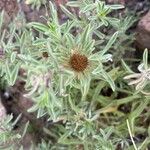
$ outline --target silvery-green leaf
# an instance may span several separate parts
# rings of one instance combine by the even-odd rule
[[[143,54],[143,61],[145,71],[147,68],[148,70],[148,49],[145,49],[144,53]]]
[[[103,77],[103,78],[109,83],[113,91],[115,91],[115,84],[111,77],[110,77],[108,73],[106,73],[103,69],[101,73]]]
[[[60,5],[61,8],[64,13],[71,19],[76,20],[76,16],[73,14],[67,9],[62,5]]]
[[[69,1],[71,2],[67,2],[67,6],[74,7],[79,7],[83,4],[79,1]]]
[[[117,4],[113,5],[109,5],[110,9],[117,10],[117,9],[121,9],[126,8],[122,5]]]

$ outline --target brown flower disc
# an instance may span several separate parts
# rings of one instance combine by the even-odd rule
[[[49,56],[47,52],[43,52],[42,55],[44,58],[48,58]]]
[[[75,71],[80,72],[84,71],[87,67],[88,65],[88,59],[85,55],[81,55],[81,54],[76,53],[72,55],[71,54],[69,65],[70,63],[70,67]]]

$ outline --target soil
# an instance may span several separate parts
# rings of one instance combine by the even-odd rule
[[[150,1],[148,0],[125,0],[126,7],[128,7],[128,9],[133,11],[134,12],[136,13],[134,14],[138,14],[142,15],[146,14],[149,10],[150,6]]]
[[[0,0],[0,13],[3,9],[4,11],[4,19],[5,17],[3,24],[5,26],[7,26],[11,21],[14,17],[15,16],[17,15],[19,8],[17,1],[18,0]]]
[[[43,5],[40,9],[40,11],[35,9],[32,9],[30,5],[25,4],[24,0],[23,2],[22,0],[20,3],[20,8],[22,12],[24,12],[26,20],[28,21],[26,22],[35,22],[33,21],[37,22],[46,23],[46,20],[41,16],[47,17],[47,16],[49,12],[48,13],[44,6]]]
[[[17,0],[0,0],[0,11],[2,11],[4,9],[10,17],[14,15],[15,14],[17,14],[19,8],[18,5]]]

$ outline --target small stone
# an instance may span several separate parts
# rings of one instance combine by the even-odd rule
[[[11,21],[11,20],[15,19],[14,18],[17,14],[19,10],[19,6],[18,5],[17,0],[0,0],[0,12],[4,10],[4,13],[3,26],[1,27],[5,28],[3,27],[7,27],[7,26]]]
[[[1,101],[0,99],[0,121],[4,118],[6,117],[6,110]]]
[[[31,10],[30,6],[26,4],[25,5],[25,1],[23,1],[19,4],[21,4],[22,11],[26,12],[24,13],[29,13]]]
[[[17,0],[10,0],[12,1],[8,0],[0,0],[0,11],[5,10],[7,14],[11,17],[18,12],[19,7],[18,6]]]
[[[137,46],[138,48],[144,50],[146,48],[150,50],[150,10],[139,22],[137,28],[136,40]]]

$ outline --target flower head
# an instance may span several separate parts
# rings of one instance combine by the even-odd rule
[[[150,95],[150,92],[148,92],[144,91],[144,89],[150,82],[150,68],[148,68],[147,61],[147,57],[148,53],[146,49],[143,55],[143,63],[138,66],[138,69],[140,73],[135,73],[125,76],[124,79],[129,80],[130,80],[128,84],[129,85],[135,85],[135,88],[136,90],[141,92],[146,95]]]
[[[103,48],[105,49],[101,51],[94,52],[95,48],[95,41],[92,36],[93,30],[92,32],[93,28],[89,25],[80,33],[79,33],[75,36],[69,33],[64,35],[63,40],[64,40],[63,45],[59,45],[56,50],[55,55],[58,60],[59,65],[63,67],[63,71],[71,74],[67,77],[67,81],[63,81],[65,86],[68,82],[70,85],[71,81],[76,87],[81,87],[81,90],[84,96],[88,91],[89,86],[92,78],[96,78],[103,79],[108,81],[113,82],[103,68],[103,63],[112,60],[112,55],[110,54],[105,54],[108,49]],[[110,46],[106,45],[107,48]],[[81,85],[76,85],[76,84],[80,84]],[[113,83],[112,84],[114,87]]]
[[[39,90],[40,92],[39,88],[46,88],[50,87],[52,74],[49,70],[49,72],[43,73],[41,73],[37,74],[32,72],[32,74],[30,78],[30,82],[25,86],[30,87],[29,90],[29,91],[31,91],[26,94],[23,95],[26,97],[31,97],[31,95],[35,93],[35,92]]]
[[[144,68],[144,64],[142,64],[138,66],[138,71],[139,69],[140,73],[134,73],[130,75],[125,76],[124,79],[128,80],[132,79],[131,80],[128,84],[129,85],[135,85],[135,88],[136,90],[141,92],[146,95],[150,95],[150,94],[149,92],[145,92],[144,89],[149,82],[150,84],[150,68]]]

